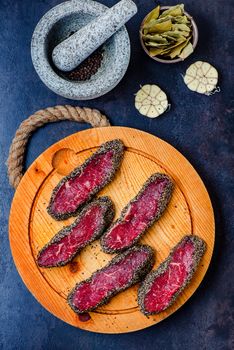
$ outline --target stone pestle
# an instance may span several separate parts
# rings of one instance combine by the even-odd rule
[[[96,18],[65,40],[55,47],[52,53],[52,60],[57,68],[63,71],[70,71],[77,67],[77,66],[89,56],[101,45],[125,24],[137,11],[137,5],[131,0],[122,0],[109,9],[102,15]]]

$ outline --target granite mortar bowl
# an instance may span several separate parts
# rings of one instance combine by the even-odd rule
[[[183,59],[179,57],[172,59],[166,59],[159,57],[155,56],[151,56],[147,48],[144,43],[142,36],[142,28],[146,19],[149,14],[147,14],[143,20],[140,27],[140,31],[139,32],[141,45],[146,54],[152,59],[156,61],[161,63],[165,63],[169,64],[176,63],[183,61]],[[192,27],[192,39],[191,41],[193,48],[194,51],[196,47],[198,42],[198,38],[199,34],[198,33],[198,29],[196,23],[193,18],[188,12],[184,11],[184,14],[190,19]],[[161,6],[160,11],[160,13],[165,10],[169,9],[172,6]],[[189,54],[188,58],[190,56]]]
[[[78,30],[96,17],[102,14],[106,11],[107,7],[97,2],[90,0],[71,0],[58,5],[49,10],[41,19],[34,30],[31,43],[31,51],[32,61],[36,71],[41,79],[47,87],[57,94],[70,99],[79,100],[87,100],[99,97],[110,91],[118,84],[123,77],[127,69],[130,58],[130,40],[125,25],[103,44],[103,58],[101,66],[97,72],[89,80],[83,81],[72,81],[60,76],[52,61],[52,52],[55,46],[56,46],[74,32]]]

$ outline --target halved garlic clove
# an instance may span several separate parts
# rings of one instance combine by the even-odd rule
[[[216,88],[218,80],[218,73],[215,67],[214,67],[210,64],[208,62],[198,61],[189,66],[184,77],[184,82],[190,90],[195,91],[199,93],[208,95]]]
[[[147,85],[142,86],[140,90],[137,93],[135,97],[135,106],[136,108],[141,114],[150,118],[155,118],[165,112],[168,107],[168,102],[166,94],[163,92],[159,86],[155,85],[145,84]]]

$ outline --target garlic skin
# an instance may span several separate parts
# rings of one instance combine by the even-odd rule
[[[139,113],[150,118],[155,118],[157,117],[166,111],[168,107],[168,100],[166,95],[164,91],[162,91],[160,87],[156,85],[153,85],[147,84],[143,86],[140,89],[137,93],[135,97],[135,106]]]
[[[216,88],[218,80],[218,73],[215,67],[214,67],[210,64],[207,62],[201,61],[197,61],[189,66],[184,77],[184,82],[190,90],[202,94],[210,95],[215,88]]]

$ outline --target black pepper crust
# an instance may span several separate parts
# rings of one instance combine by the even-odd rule
[[[76,284],[76,286],[72,289],[67,298],[68,305],[73,309],[73,311],[79,314],[92,311],[98,307],[102,305],[107,304],[111,298],[135,284],[139,282],[152,268],[154,264],[155,259],[154,257],[155,255],[153,250],[150,246],[146,245],[140,245],[131,248],[123,253],[115,256],[107,265],[93,273],[91,277],[81,282]],[[105,272],[108,267],[116,264],[129,255],[130,253],[136,251],[146,251],[148,254],[148,258],[144,262],[134,273],[133,278],[129,281],[127,285],[124,286],[113,291],[109,292],[109,294],[95,306],[91,308],[84,310],[80,310],[73,304],[72,300],[75,293],[77,289],[85,283],[90,282],[95,276],[101,272]]]
[[[172,258],[173,254],[184,242],[191,241],[195,247],[195,250],[193,254],[193,265],[191,270],[187,278],[173,297],[166,307],[162,310],[160,312],[165,310],[172,305],[180,294],[186,287],[190,282],[198,266],[200,261],[206,250],[206,243],[202,239],[195,235],[188,235],[183,237],[181,241],[172,249],[169,255],[165,261],[161,263],[157,269],[149,273],[144,280],[139,288],[138,293],[138,304],[142,313],[146,315],[153,315],[159,313],[159,312],[148,312],[145,308],[144,303],[145,297],[150,290],[156,278],[163,274],[167,270]]]
[[[95,240],[99,238],[106,228],[109,226],[113,219],[115,214],[115,210],[112,202],[110,198],[106,196],[98,198],[90,203],[86,206],[84,208],[80,213],[76,220],[69,226],[65,227],[61,230],[42,248],[38,254],[37,259],[37,264],[41,267],[47,268],[50,267],[58,267],[63,266],[67,264],[85,247]],[[64,237],[69,235],[72,229],[78,225],[81,219],[86,213],[88,210],[97,205],[98,205],[106,209],[105,210],[103,215],[101,219],[101,224],[97,227],[89,241],[86,241],[66,260],[59,263],[47,266],[40,265],[38,261],[41,254],[51,245],[60,241]]]
[[[47,208],[47,212],[56,220],[64,220],[72,216],[76,216],[81,209],[86,204],[103,188],[112,181],[116,172],[120,166],[123,158],[124,146],[123,142],[119,139],[115,139],[102,144],[99,148],[95,153],[86,160],[83,164],[76,168],[68,175],[62,179],[60,181],[53,191],[51,197],[49,204]],[[110,171],[106,180],[101,186],[97,186],[90,194],[87,200],[82,204],[74,211],[60,214],[54,213],[52,209],[52,205],[59,190],[63,184],[67,181],[80,175],[85,169],[88,164],[98,155],[103,154],[110,150],[114,150],[114,155],[112,160],[113,166],[111,171]]]
[[[112,224],[104,234],[101,239],[101,244],[102,250],[106,253],[118,253],[123,251],[136,244],[145,233],[148,229],[151,226],[158,220],[159,220],[166,208],[171,198],[172,193],[174,185],[172,181],[168,175],[159,173],[156,173],[151,175],[149,179],[145,182],[143,186],[136,196],[124,207],[121,213],[119,218]],[[158,179],[167,179],[168,183],[163,192],[159,201],[158,209],[156,214],[141,233],[135,238],[129,246],[119,249],[111,248],[106,245],[105,240],[112,228],[123,221],[126,213],[127,213],[131,205],[139,199],[149,184],[153,182]]]

